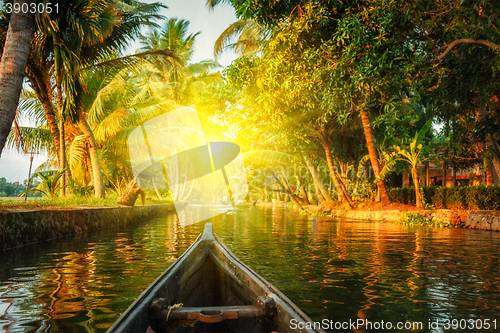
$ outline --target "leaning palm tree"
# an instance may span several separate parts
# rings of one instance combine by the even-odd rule
[[[22,87],[23,82],[24,72],[28,58],[31,36],[33,28],[34,14],[20,12],[14,12],[10,18],[8,29],[2,56],[0,63],[0,89],[2,92],[2,97],[0,100],[0,156],[3,149],[13,121]],[[16,0],[15,4],[30,4],[34,2],[33,0]]]

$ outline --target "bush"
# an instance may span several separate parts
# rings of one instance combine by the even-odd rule
[[[427,218],[422,216],[418,213],[412,213],[408,212],[410,213],[405,213],[403,216],[397,223],[399,223],[416,226],[420,226],[441,227],[446,227],[450,228],[458,226],[456,226],[449,222],[441,221],[438,220],[432,221]]]
[[[454,209],[477,210],[500,210],[500,186],[468,186],[452,187],[432,186],[422,187],[425,201],[429,204],[438,209]],[[415,205],[415,189],[412,187],[405,187],[401,188],[394,188],[390,189],[390,195],[393,202]]]

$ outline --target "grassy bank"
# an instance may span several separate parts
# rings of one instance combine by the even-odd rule
[[[11,209],[48,209],[65,208],[65,209],[77,207],[116,207],[120,205],[115,202],[118,197],[116,194],[107,194],[106,199],[100,199],[93,197],[81,197],[77,196],[63,197],[57,197],[53,199],[43,198],[30,198],[26,201],[22,198],[13,197],[15,198],[8,197],[0,198],[0,210]],[[150,197],[146,197],[146,205],[168,203],[174,202],[169,198],[162,200],[154,199]],[[140,198],[136,202],[136,206],[141,204]]]

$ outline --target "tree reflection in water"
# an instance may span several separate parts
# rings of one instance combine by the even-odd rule
[[[319,321],[325,318],[337,321],[364,319],[372,321],[421,321],[425,323],[436,318],[497,318],[500,311],[500,264],[500,233],[458,229],[435,229],[384,223],[345,221],[309,217],[279,209],[261,209],[253,208],[227,212],[212,219],[215,231],[238,257],[280,289],[313,319]],[[203,229],[204,222],[181,228],[175,215],[123,227],[106,228],[93,235],[84,234],[31,245],[2,252],[0,260],[0,330],[26,332],[105,332],[134,299],[189,246]]]

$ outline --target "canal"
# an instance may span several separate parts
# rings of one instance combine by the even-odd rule
[[[363,319],[374,323],[409,324],[422,323],[421,332],[494,332],[500,330],[500,233],[470,230],[414,227],[390,223],[364,222],[314,218],[281,209],[248,208],[224,213],[213,218],[214,230],[240,259],[278,288],[315,321],[326,320],[341,323]],[[108,228],[91,235],[83,234],[0,252],[0,332],[105,332],[134,299],[189,246],[203,229],[204,222],[180,228],[174,215],[119,228]],[[385,329],[330,329],[334,332],[385,332]],[[410,330],[392,328],[393,332]],[[447,322],[450,326],[449,330],[443,329]],[[489,322],[490,330],[484,329]]]

